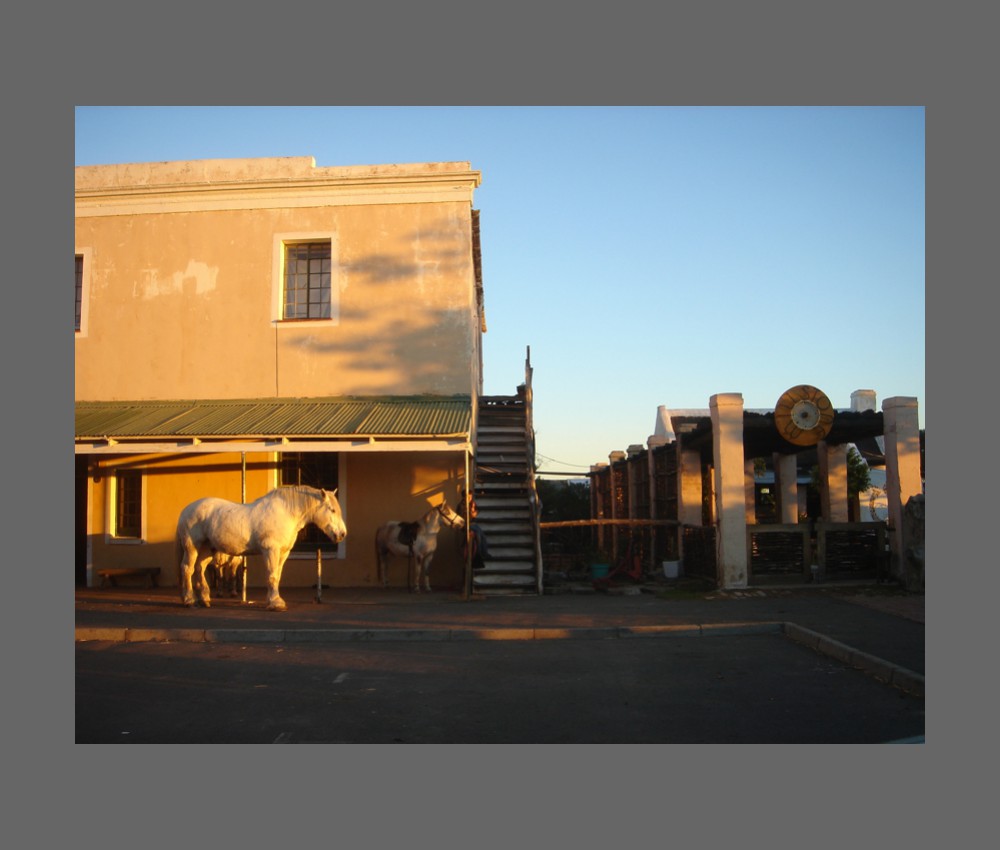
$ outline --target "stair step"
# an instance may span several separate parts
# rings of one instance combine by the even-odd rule
[[[533,561],[534,551],[531,547],[524,547],[505,545],[501,543],[488,541],[490,555],[487,563],[497,560],[515,560],[526,561],[530,563]]]
[[[520,586],[522,587],[535,586],[536,582],[534,575],[481,575],[473,575],[473,586]]]
[[[498,430],[517,429],[523,434],[524,432],[524,424],[528,419],[523,410],[519,410],[499,415],[495,413],[479,413],[479,428],[493,428]]]
[[[504,511],[515,510],[530,513],[531,506],[526,497],[518,498],[516,494],[506,493],[498,493],[494,494],[477,496],[476,501],[480,516],[484,517],[497,510]]]
[[[498,507],[505,508],[512,507],[519,507],[528,508],[530,503],[526,495],[507,491],[498,491],[487,495],[480,495],[476,497],[476,501],[477,505],[481,510],[485,508]]]
[[[535,566],[533,561],[485,561],[485,566],[473,571],[474,576],[493,575],[526,575],[533,576],[535,573]]]
[[[509,455],[501,457],[497,457],[491,460],[479,460],[479,468],[484,470],[488,469],[508,473],[519,474],[526,478],[528,466],[526,457],[522,456],[519,460],[515,457]]]
[[[524,447],[512,446],[504,446],[485,450],[481,447],[476,456],[477,465],[493,466],[497,464],[517,464],[522,467],[525,463],[528,453]]]
[[[491,552],[501,551],[505,547],[512,547],[527,548],[529,557],[533,556],[534,539],[530,533],[511,532],[499,528],[488,532],[483,528],[484,533],[488,534],[487,543]]]
[[[529,537],[532,535],[532,530],[529,522],[502,522],[480,521],[477,519],[476,525],[487,535],[488,541],[493,539],[502,535],[511,535],[516,536],[521,535]]]
[[[530,513],[531,505],[526,495],[510,491],[499,491],[488,494],[478,494],[475,500],[481,516],[495,510],[522,510]]]
[[[531,468],[527,454],[523,452],[518,456],[509,452],[498,457],[496,452],[487,460],[482,453],[478,455],[475,464],[476,478],[483,479],[491,478],[498,481],[515,479],[519,478],[526,482]]]
[[[530,521],[530,511],[526,508],[522,510],[506,510],[494,509],[488,512],[480,511],[480,516],[477,520],[477,524],[483,527],[488,523],[506,520],[517,521]]]

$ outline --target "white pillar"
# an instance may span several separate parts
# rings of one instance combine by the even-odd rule
[[[798,522],[799,508],[798,504],[797,465],[797,456],[793,454],[786,454],[774,453],[772,459],[773,466],[775,473],[775,481],[777,516],[778,522],[784,524],[794,524]]]
[[[855,390],[851,395],[851,410],[855,412],[875,411],[877,409],[876,402],[877,397],[874,390],[864,389]]]
[[[901,577],[900,555],[903,551],[902,532],[902,517],[903,509],[910,497],[923,492],[920,474],[920,458],[918,408],[917,398],[909,397],[893,397],[883,401],[883,421],[886,467],[886,491],[888,506],[891,549],[891,576]]]
[[[828,522],[847,522],[849,518],[847,484],[847,444],[829,444],[821,440],[817,445],[817,453],[819,462],[821,503],[822,518]]]
[[[709,401],[712,422],[717,533],[716,547],[719,582],[723,588],[742,588],[748,586],[748,573],[746,535],[745,465],[743,439],[743,399],[740,393],[714,394]]]

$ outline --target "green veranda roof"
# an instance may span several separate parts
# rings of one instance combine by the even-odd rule
[[[102,401],[77,401],[75,405],[75,435],[77,440],[134,439],[246,439],[397,437],[423,438],[468,437],[472,421],[471,396],[407,396],[403,397],[363,397],[289,398],[242,400]]]

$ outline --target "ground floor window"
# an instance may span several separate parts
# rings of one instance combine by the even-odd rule
[[[136,470],[118,470],[115,475],[114,504],[114,522],[113,537],[120,539],[142,539],[142,473]]]
[[[279,467],[279,485],[306,485],[332,491],[339,487],[339,459],[337,453],[311,452],[286,452],[280,454]],[[338,546],[314,525],[310,524],[301,530],[292,551],[296,553],[307,553],[314,554],[318,548],[326,555],[337,554]]]

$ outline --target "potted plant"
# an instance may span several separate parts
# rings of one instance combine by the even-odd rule
[[[611,568],[611,558],[607,553],[596,547],[591,547],[586,554],[586,562],[589,568],[592,579],[602,579],[607,577]]]

